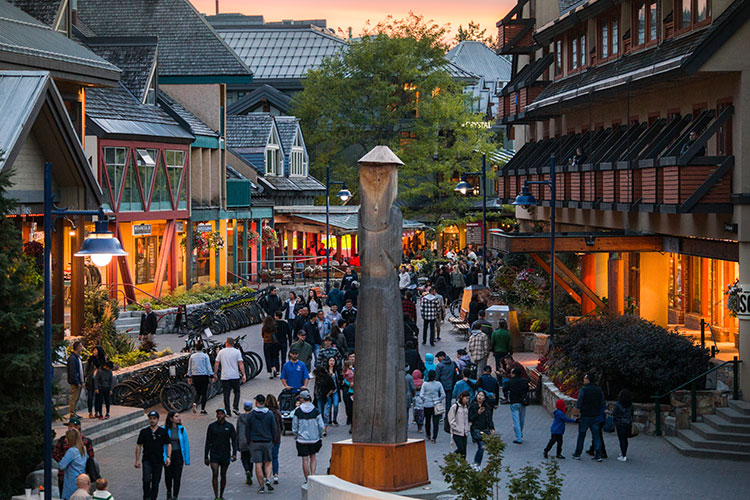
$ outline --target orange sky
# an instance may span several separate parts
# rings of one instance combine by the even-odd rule
[[[389,14],[401,19],[411,11],[441,24],[449,24],[454,32],[461,23],[465,28],[470,20],[478,21],[483,28],[487,28],[487,33],[496,36],[495,23],[505,15],[515,4],[515,0],[416,0],[409,1],[387,0],[370,1],[350,0],[277,0],[270,2],[255,2],[244,0],[219,0],[220,12],[224,13],[237,12],[248,14],[263,15],[266,21],[278,21],[284,19],[327,19],[329,27],[345,29],[351,25],[356,36],[367,20],[375,22],[383,19]],[[191,0],[199,11],[210,14],[215,14],[215,0]]]

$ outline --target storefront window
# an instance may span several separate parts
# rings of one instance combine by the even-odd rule
[[[148,236],[135,238],[135,247],[136,251],[135,260],[135,264],[136,284],[152,283],[154,279],[158,258],[158,253],[162,238],[161,236]]]
[[[131,158],[125,178],[122,197],[121,196],[120,211],[138,211],[143,210],[143,204],[138,186],[137,173],[137,168],[134,161]]]
[[[104,150],[105,162],[107,174],[112,191],[112,201],[116,202],[118,198],[124,172],[127,153],[127,148],[111,147],[106,147]]]
[[[156,163],[156,159],[158,155],[158,151],[155,149],[135,149],[138,168],[145,199],[148,200],[150,196],[151,186]]]
[[[670,262],[669,302],[670,307],[680,310],[682,309],[682,256],[678,254],[672,254]]]
[[[171,210],[172,208],[164,166],[163,158],[159,158],[155,174],[156,178],[154,184],[153,192],[151,200],[150,210]]]
[[[185,188],[180,189],[180,185],[184,168],[185,158],[185,151],[173,150],[169,150],[165,152],[166,159],[166,163],[171,191],[177,201],[178,197],[178,189],[179,191],[179,201],[178,206],[181,210],[186,208],[186,197],[184,194]]]

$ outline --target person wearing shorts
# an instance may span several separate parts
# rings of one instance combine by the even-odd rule
[[[246,440],[249,444],[250,458],[255,467],[256,476],[259,486],[258,493],[262,494],[267,491],[272,492],[274,488],[271,483],[272,471],[272,457],[273,439],[276,432],[276,419],[274,415],[265,405],[266,396],[259,394],[254,397],[255,406],[251,412],[245,427]]]
[[[229,464],[236,459],[238,444],[238,438],[234,427],[231,423],[226,421],[227,411],[223,408],[218,408],[216,411],[217,420],[209,425],[207,431],[204,453],[205,464],[211,467],[212,475],[212,483],[215,499],[222,499],[226,484],[226,475]],[[221,479],[219,484],[219,475]]]
[[[292,422],[292,431],[295,437],[298,456],[302,457],[302,463],[303,473],[306,481],[309,475],[314,475],[316,467],[316,455],[321,449],[324,430],[324,423],[321,415],[317,408],[312,404],[312,397],[308,391],[302,391],[299,396],[300,402],[299,406],[294,412]]]

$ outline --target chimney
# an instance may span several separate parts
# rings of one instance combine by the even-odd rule
[[[77,0],[71,0],[71,22],[73,26],[77,26],[78,24]]]
[[[216,0],[216,15],[220,14],[219,13],[219,0]]]

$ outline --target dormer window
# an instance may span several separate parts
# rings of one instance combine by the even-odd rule
[[[281,154],[277,134],[273,131],[266,147],[265,158],[265,169],[266,175],[280,175],[281,170],[280,166]]]
[[[707,23],[711,18],[711,4],[710,0],[675,0],[676,24],[677,30],[681,32],[689,30]]]
[[[298,131],[295,137],[290,156],[290,176],[307,176],[307,167],[301,135]]]

